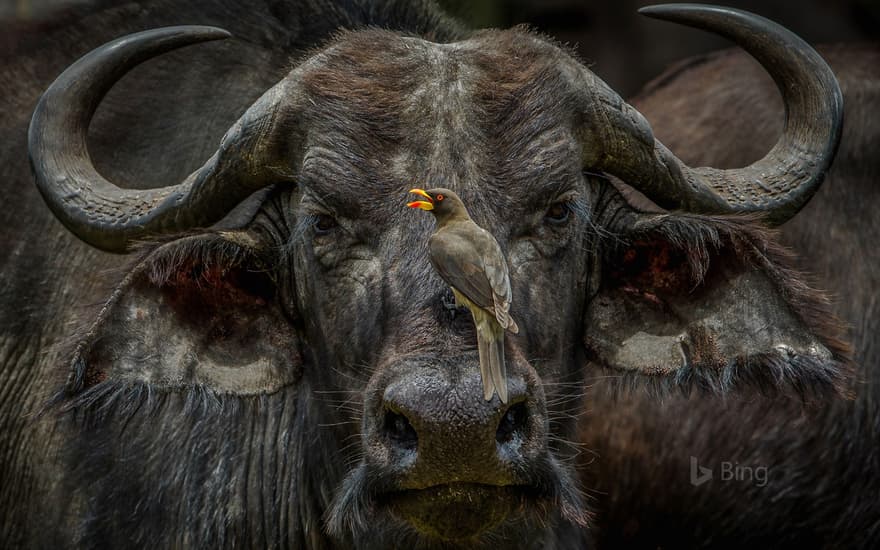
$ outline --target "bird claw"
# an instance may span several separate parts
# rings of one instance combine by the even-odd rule
[[[443,307],[451,312],[454,316],[457,311],[459,307],[454,298],[451,301],[448,294],[444,294],[441,299],[441,303]]]

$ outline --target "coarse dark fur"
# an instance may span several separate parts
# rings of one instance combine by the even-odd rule
[[[626,538],[614,530],[618,518],[639,509],[632,501],[653,464],[678,472],[660,451],[646,457],[633,450],[642,440],[615,432],[632,408],[650,407],[669,390],[647,399],[612,397],[594,369],[620,369],[606,362],[600,333],[584,323],[597,301],[662,316],[662,332],[685,330],[694,344],[677,370],[664,363],[648,374],[658,387],[697,387],[710,412],[675,416],[684,430],[722,451],[717,430],[686,430],[724,404],[716,394],[750,387],[764,404],[785,398],[835,399],[850,390],[846,349],[821,294],[804,285],[788,259],[753,219],[640,213],[601,175],[583,173],[574,133],[581,114],[565,70],[578,65],[564,51],[526,30],[466,33],[425,2],[171,3],[169,1],[78,7],[48,33],[27,40],[1,69],[13,113],[0,127],[9,145],[0,154],[2,177],[12,189],[0,236],[0,538],[5,545],[584,548],[589,538],[574,457],[582,449],[574,428],[584,427],[584,442],[601,454],[594,468],[584,468],[584,487],[608,492],[597,501],[599,542]],[[311,107],[288,127],[307,154],[291,153],[297,186],[279,183],[219,228],[145,243],[140,254],[122,261],[76,242],[51,216],[28,180],[24,131],[32,105],[51,78],[83,52],[127,31],[194,21],[219,25],[238,37],[229,43],[200,46],[148,62],[127,76],[104,101],[92,126],[92,150],[100,169],[115,181],[167,186],[207,158],[222,133],[259,94],[285,75],[293,60],[316,60],[303,78],[303,97]],[[387,390],[396,379],[409,387],[449,387],[437,421],[472,410],[456,401],[474,356],[473,327],[446,305],[443,282],[432,271],[419,245],[428,223],[412,220],[402,205],[412,180],[453,187],[510,256],[515,312],[526,330],[511,345],[511,378],[525,386],[530,418],[546,428],[534,429],[537,460],[515,462],[516,477],[470,463],[466,447],[453,457],[441,454],[410,477],[376,466]],[[383,504],[395,499],[396,482],[418,488],[456,481],[457,459],[480,480],[503,479],[518,507],[497,524],[466,540],[440,540],[426,535]],[[706,329],[694,296],[734,304],[747,289],[738,280],[763,289],[772,319],[798,329],[780,336],[821,346],[831,355],[724,354],[735,346],[723,331]],[[694,530],[695,544],[710,542],[714,522],[737,527],[722,534],[763,527],[759,509],[741,524],[717,519],[712,512],[762,503],[759,492],[720,496]],[[471,44],[441,58],[415,35],[442,44],[470,36]],[[570,214],[564,224],[545,221],[544,211],[562,203]],[[658,510],[640,517],[642,525],[672,525]],[[785,425],[749,432],[751,438],[773,439]],[[734,312],[723,313],[731,333],[743,330]],[[646,374],[622,374],[626,384],[644,386]],[[463,81],[473,94],[436,84]],[[171,363],[163,353],[183,349],[183,359]],[[611,326],[605,342],[629,327]],[[870,510],[855,510],[855,526]]]

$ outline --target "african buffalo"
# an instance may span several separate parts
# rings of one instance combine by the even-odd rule
[[[847,345],[825,295],[808,287],[768,226],[786,222],[816,193],[835,155],[842,124],[842,96],[832,72],[810,47],[774,23],[733,9],[682,7],[653,8],[648,14],[725,34],[756,57],[780,86],[788,118],[780,137],[764,157],[741,169],[693,168],[657,139],[645,118],[562,48],[526,30],[468,32],[426,2],[174,2],[159,0],[69,11],[70,21],[47,30],[46,47],[29,44],[1,71],[11,99],[0,168],[7,191],[3,223],[0,410],[3,546],[170,547],[245,546],[404,548],[583,548],[598,542],[662,535],[662,504],[632,529],[619,523],[643,484],[648,496],[670,471],[694,449],[689,433],[714,450],[737,437],[699,420],[727,406],[719,394],[768,394],[764,402],[800,408],[802,399],[854,408]],[[507,337],[509,403],[482,400],[473,324],[428,262],[425,242],[432,224],[404,207],[413,184],[454,188],[507,254],[519,335]],[[746,440],[775,439],[791,420],[769,416],[760,427],[737,425]],[[683,441],[677,452],[649,454],[663,434]],[[705,491],[707,522],[730,494]],[[593,486],[622,491],[592,505],[582,492]],[[602,452],[595,469],[576,458],[584,443]],[[712,544],[708,522],[694,528],[693,544]],[[657,205],[634,206],[625,188],[637,189]],[[679,410],[670,388],[696,390]],[[773,500],[734,494],[733,508]],[[762,527],[757,509],[740,527]],[[850,525],[864,526],[871,510],[860,510]],[[687,500],[687,487],[671,487],[670,493]],[[638,425],[639,410],[656,415]],[[663,425],[675,412],[679,427]]]

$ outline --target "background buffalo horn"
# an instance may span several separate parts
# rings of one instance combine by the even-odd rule
[[[87,132],[92,117],[101,99],[122,76],[135,66],[162,53],[195,43],[231,37],[230,33],[219,28],[200,26],[180,26],[151,30],[123,37],[97,48],[73,64],[58,77],[39,100],[29,127],[29,156],[38,188],[52,211],[67,228],[87,243],[107,251],[124,252],[133,240],[147,236],[212,224],[220,219],[242,200],[257,190],[277,181],[266,165],[268,142],[266,135],[272,128],[282,82],[258,99],[225,135],[218,149],[208,161],[178,185],[145,190],[121,189],[101,176],[93,166],[87,148]]]
[[[797,213],[818,189],[833,159],[840,137],[843,113],[842,95],[838,83],[829,67],[811,47],[792,33],[767,19],[737,9],[689,4],[670,4],[641,8],[641,14],[711,31],[730,39],[751,54],[771,75],[782,95],[785,107],[785,121],[781,137],[765,157],[744,168],[724,170],[705,167],[691,169],[654,138],[649,124],[639,113],[595,77],[582,84],[592,96],[588,100],[587,126],[583,131],[585,166],[602,170],[620,178],[665,208],[707,213],[762,212],[769,223],[781,224]]]

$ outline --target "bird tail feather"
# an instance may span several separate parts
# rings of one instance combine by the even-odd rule
[[[507,403],[508,397],[506,378],[506,369],[504,353],[503,331],[501,335],[488,342],[489,368],[491,381],[494,388],[498,393],[502,403]]]
[[[488,339],[478,334],[478,345],[480,369],[484,393],[484,398],[487,402],[491,400],[495,390],[492,377],[490,373],[490,348],[492,344]]]
[[[504,330],[492,315],[479,308],[472,308],[471,311],[473,315],[476,327],[481,375],[485,400],[490,402],[496,390],[502,402],[506,403],[508,398],[505,360],[504,355]]]

